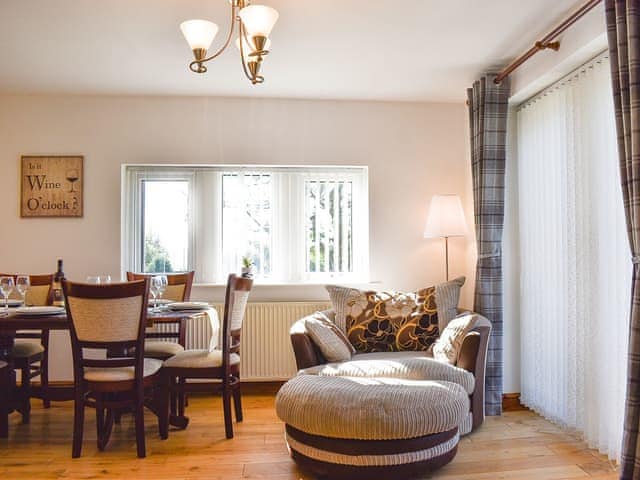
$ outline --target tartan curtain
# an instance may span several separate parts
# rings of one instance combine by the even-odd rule
[[[509,82],[506,78],[499,86],[494,83],[495,75],[487,75],[474,83],[473,87],[467,90],[469,110],[475,225],[478,256],[476,270],[476,279],[474,301],[474,310],[487,318],[492,325],[487,357],[485,389],[485,410],[487,415],[500,415],[502,411],[503,379],[503,337],[502,266],[502,239],[504,216],[505,159],[506,153],[506,130],[509,90]]]
[[[633,258],[633,265],[627,383],[624,431],[622,449],[620,479],[625,480],[640,480],[640,299],[640,106],[640,2],[636,0],[605,0],[605,7],[616,124],[622,190],[630,245]]]

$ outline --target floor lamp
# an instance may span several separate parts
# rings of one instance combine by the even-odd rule
[[[424,232],[424,238],[445,238],[445,258],[446,280],[449,281],[449,264],[448,241],[449,237],[465,236],[467,233],[467,228],[460,198],[458,195],[434,195],[431,200]]]

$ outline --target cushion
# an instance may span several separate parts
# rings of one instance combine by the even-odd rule
[[[431,358],[427,352],[405,352],[366,353],[354,355],[350,361],[335,363],[329,363],[300,370],[299,374],[335,377],[382,378],[382,377],[415,380],[423,380],[446,381],[458,384],[469,394],[473,393],[475,386],[475,377],[471,372],[447,363],[441,362]]]
[[[287,424],[306,433],[328,437],[368,440],[387,440],[413,438],[448,431],[459,426],[469,411],[469,401],[467,393],[457,384],[446,382],[383,378],[321,377],[310,375],[300,375],[284,384],[276,396],[276,411],[279,418]]]
[[[440,336],[434,344],[432,349],[433,357],[437,360],[452,364],[456,364],[459,356],[463,341],[466,335],[471,331],[475,324],[476,315],[469,313],[465,313],[450,321]]]
[[[84,377],[86,381],[101,382],[125,381],[134,379],[134,367],[120,367],[108,368],[86,367],[84,373]],[[143,377],[148,377],[157,373],[162,366],[162,361],[155,359],[144,358]]]
[[[145,354],[154,355],[167,355],[172,356],[182,351],[184,351],[184,347],[179,344],[175,342],[167,341],[145,341],[144,350]]]
[[[428,350],[438,337],[441,323],[445,324],[456,315],[460,289],[464,283],[465,278],[461,277],[445,284],[419,290],[413,293],[364,291],[356,289],[336,286],[326,287],[336,312],[336,324],[344,329],[349,340],[358,352],[417,350]]]
[[[327,360],[333,362],[345,361],[350,359],[355,350],[343,332],[325,315],[321,312],[317,312],[305,319],[305,326],[309,335]]]
[[[465,282],[465,277],[459,277],[435,286],[435,300],[438,313],[438,320],[440,332],[444,329],[450,321],[458,315],[458,308],[461,289]]]
[[[16,339],[13,348],[11,352],[11,356],[15,358],[20,358],[29,357],[44,352],[45,350],[38,340]]]
[[[187,350],[178,353],[164,362],[164,367],[187,368],[214,368],[222,366],[222,350],[216,350],[212,351],[206,350]],[[240,363],[240,355],[233,353],[230,356],[230,363],[233,365]]]

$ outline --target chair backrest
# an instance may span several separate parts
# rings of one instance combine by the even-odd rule
[[[41,306],[50,305],[52,302],[52,295],[51,288],[54,276],[53,274],[40,274],[36,275],[29,275],[30,286],[27,291],[25,298],[25,304],[32,306]],[[11,295],[11,298],[22,299],[15,288]],[[14,278],[14,283],[19,274],[8,274],[0,273],[0,276],[10,276]]]
[[[144,339],[148,301],[149,279],[130,282],[98,285],[78,283],[63,280],[62,285],[65,296],[67,313],[71,326],[70,330],[74,364],[74,375],[77,383],[84,379],[84,367],[112,367],[135,366],[135,379],[142,379],[143,371]],[[125,356],[105,359],[84,359],[83,348],[121,352]]]
[[[233,353],[240,354],[241,332],[249,295],[254,280],[246,278],[239,277],[234,274],[230,274],[228,278],[225,299],[222,340],[223,338],[223,365],[230,366],[230,355]]]
[[[161,274],[167,276],[168,285],[163,295],[163,298],[172,300],[178,302],[190,300],[191,291],[194,279],[195,271],[191,271],[182,273],[138,273],[127,271],[127,280],[130,281],[139,280]]]

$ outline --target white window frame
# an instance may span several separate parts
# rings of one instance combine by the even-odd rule
[[[369,282],[369,243],[368,168],[364,166],[274,166],[252,165],[122,165],[121,236],[121,266],[123,278],[127,270],[140,271],[142,248],[142,182],[150,180],[185,180],[189,182],[189,239],[188,268],[196,271],[195,284],[224,284],[228,272],[222,271],[222,174],[227,173],[271,173],[273,190],[272,207],[274,213],[272,229],[272,274],[270,278],[258,278],[256,283],[320,283],[324,281]],[[312,273],[306,272],[305,183],[308,179],[348,181],[352,183],[352,233],[353,271],[341,274],[326,272]]]

